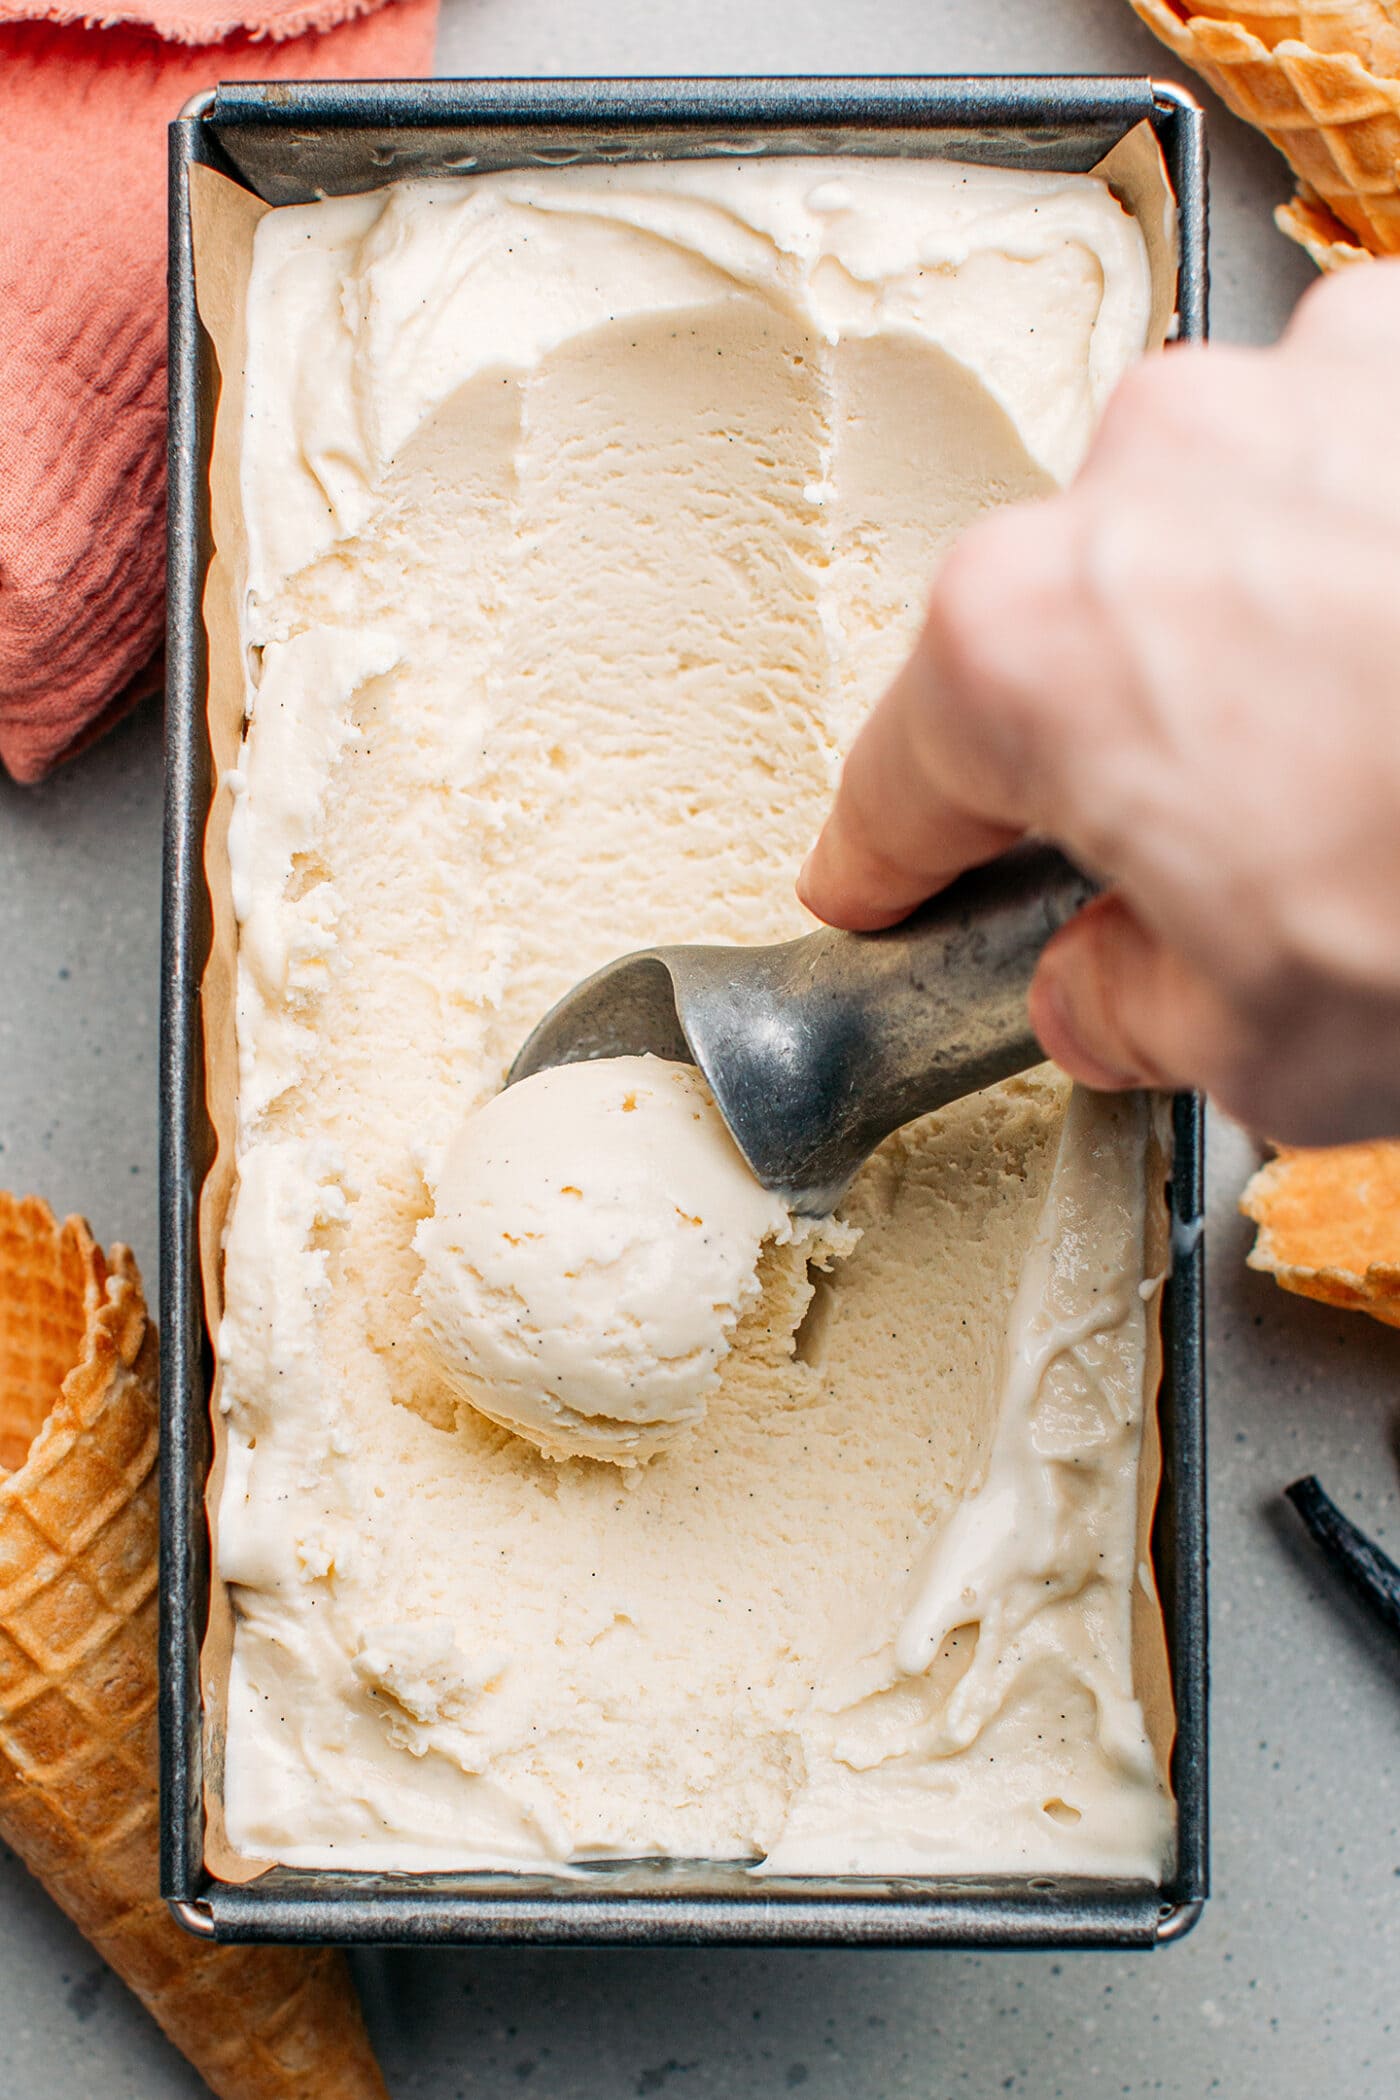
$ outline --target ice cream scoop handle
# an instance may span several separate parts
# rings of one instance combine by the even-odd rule
[[[1046,940],[1095,894],[1093,881],[1052,848],[1032,842],[964,875],[899,925],[874,935],[827,930],[723,965],[714,950],[671,951],[678,1007],[691,1045],[734,1134],[759,1177],[805,1212],[831,1208],[861,1162],[888,1134],[917,1117],[1023,1070],[1043,1058],[1028,1019],[1026,993]]]
[[[879,1114],[919,1113],[1038,1062],[1041,1055],[1029,1022],[1025,998],[1045,943],[1096,894],[1094,881],[1052,847],[1032,842],[964,875],[899,925],[876,935],[828,935],[811,990],[819,996],[817,977],[836,1005],[847,1005],[873,1063],[865,1080],[882,1079]]]

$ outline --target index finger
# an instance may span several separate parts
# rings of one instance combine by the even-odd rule
[[[864,932],[893,924],[968,867],[991,858],[1015,841],[1032,821],[1026,793],[1031,770],[1017,761],[1015,710],[998,705],[996,655],[985,643],[1016,611],[1016,589],[1006,581],[1023,571],[1022,549],[1028,529],[1039,550],[1047,531],[1046,505],[1007,513],[977,526],[949,558],[935,585],[926,622],[911,655],[862,728],[847,758],[831,812],[798,879],[798,896],[816,916],[833,925]]]
[[[894,924],[970,865],[991,858],[1018,837],[1019,826],[979,815],[947,792],[929,725],[928,691],[936,675],[921,644],[863,727],[847,759],[832,809],[797,881],[798,897],[820,920],[853,930],[868,931]]]

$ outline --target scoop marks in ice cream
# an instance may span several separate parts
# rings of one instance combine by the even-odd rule
[[[701,1418],[741,1312],[759,1295],[758,1260],[764,1240],[787,1241],[795,1231],[787,1206],[754,1179],[697,1070],[651,1057],[623,1057],[551,1068],[502,1092],[469,1117],[448,1150],[436,1189],[434,1215],[419,1227],[418,1336],[449,1384],[473,1407],[557,1457],[586,1456],[628,1465],[659,1452]]]
[[[799,1232],[740,1171],[692,1075],[581,1070],[499,1092],[520,1042],[573,983],[618,955],[662,942],[774,943],[809,930],[792,888],[854,734],[913,640],[937,561],[985,510],[1060,487],[1077,468],[1110,388],[1148,342],[1152,294],[1141,230],[1101,180],[898,158],[718,155],[709,159],[503,169],[267,211],[255,237],[236,428],[247,561],[239,561],[247,736],[222,778],[238,936],[236,1169],[217,1341],[224,1446],[213,1545],[237,1618],[225,1700],[208,1676],[227,1842],[241,1859],[338,1870],[580,1872],[603,1857],[747,1860],[755,1873],[1157,1875],[1172,1843],[1163,1711],[1142,1704],[1134,1634],[1155,1612],[1138,1529],[1153,1352],[1157,1143],[1140,1102],[1081,1096],[1040,1072],[905,1127],[864,1165],[834,1226]]]

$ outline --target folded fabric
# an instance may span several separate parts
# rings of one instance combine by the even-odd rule
[[[431,72],[438,0],[115,0],[98,16],[61,4],[0,0],[0,759],[18,781],[36,781],[158,684],[164,559],[165,251],[166,126],[189,96],[223,79],[409,76]]]

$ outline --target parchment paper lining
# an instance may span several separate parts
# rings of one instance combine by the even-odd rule
[[[246,301],[256,225],[270,206],[239,185],[204,165],[189,168],[195,285],[199,317],[213,344],[220,378],[209,475],[212,557],[203,600],[209,667],[207,708],[214,786],[205,839],[204,867],[212,904],[213,937],[202,986],[207,1106],[216,1137],[216,1155],[199,1200],[199,1239],[205,1311],[210,1336],[217,1336],[222,1309],[222,1248],[234,1183],[237,1059],[235,1016],[237,929],[229,883],[227,836],[232,797],[227,775],[236,764],[244,723],[245,680],[239,613],[249,564],[240,493],[242,411],[246,352]],[[1152,279],[1150,346],[1164,343],[1176,307],[1177,247],[1175,203],[1156,138],[1145,121],[1125,136],[1094,169],[1142,227]],[[1144,1575],[1133,1590],[1133,1654],[1135,1683],[1161,1768],[1168,1770],[1175,1725],[1164,1629],[1151,1572],[1150,1532],[1160,1483],[1161,1453],[1156,1406],[1147,1409],[1139,1477],[1138,1560]],[[228,1843],[223,1814],[225,1720],[235,1624],[229,1591],[214,1575],[201,1663],[205,1732],[206,1867],[219,1880],[238,1884],[254,1879],[273,1864],[241,1856]],[[218,1568],[218,1510],[227,1459],[227,1433],[220,1405],[217,1361],[212,1398],[214,1458],[205,1494],[214,1568]],[[1159,1275],[1168,1265],[1169,1231],[1164,1203],[1149,1202],[1146,1275]],[[1161,1373],[1160,1289],[1149,1304],[1147,1391],[1155,1396]],[[1154,1138],[1149,1187],[1159,1189],[1169,1168],[1162,1141]]]

